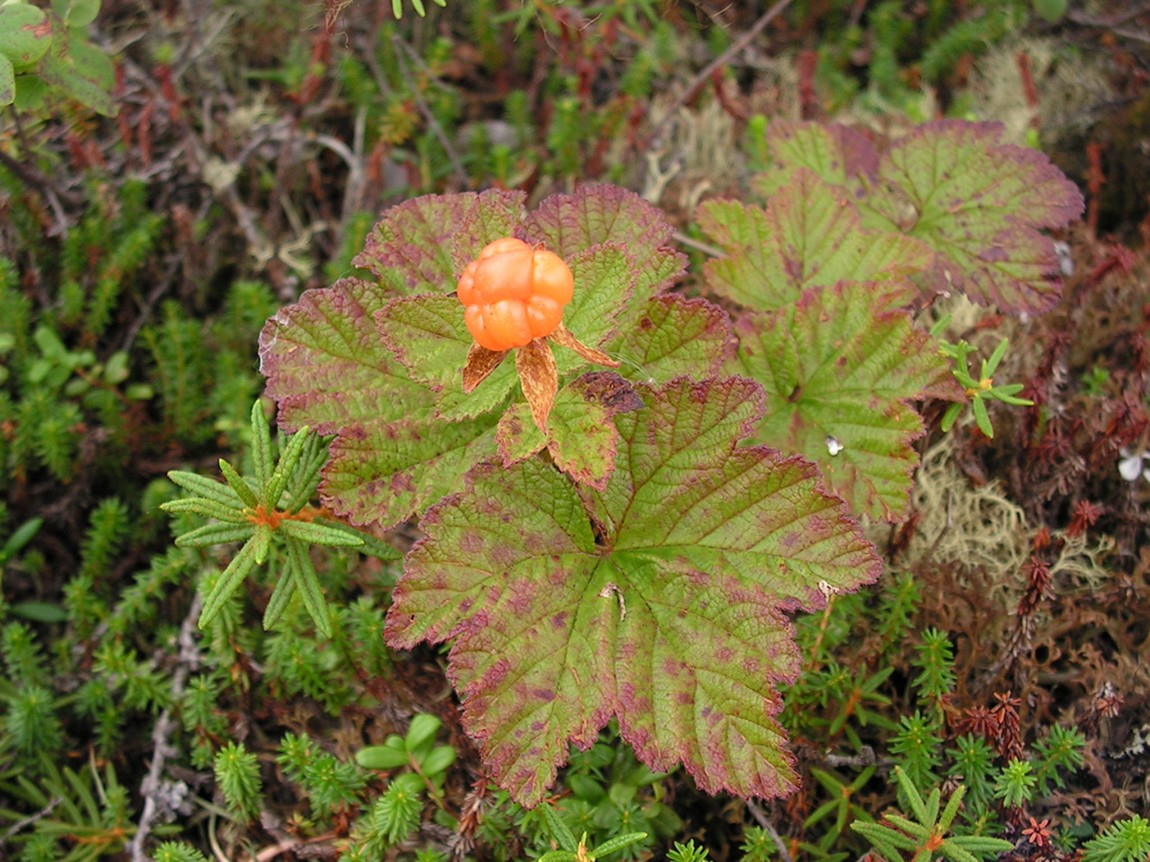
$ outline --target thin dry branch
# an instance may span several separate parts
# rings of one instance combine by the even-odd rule
[[[161,780],[168,758],[178,753],[171,745],[170,736],[178,725],[169,708],[162,711],[152,731],[153,751],[151,764],[147,775],[142,782],[140,791],[145,803],[137,827],[129,847],[129,851],[132,862],[146,862],[149,858],[143,849],[159,811],[158,798],[162,788]],[[200,664],[200,652],[194,636],[201,607],[201,599],[197,592],[181,627],[178,639],[179,646],[178,661],[172,675],[171,695],[174,702],[182,695],[190,672]]]

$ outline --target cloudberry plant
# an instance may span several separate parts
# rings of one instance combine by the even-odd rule
[[[906,513],[924,423],[913,401],[965,397],[936,341],[910,313],[945,289],[1009,311],[1039,312],[1059,298],[1058,260],[1041,229],[1062,226],[1081,211],[1082,197],[1041,154],[1003,143],[999,127],[943,121],[923,127],[883,149],[850,130],[773,123],[767,131],[768,169],[756,183],[766,205],[712,200],[700,211],[700,226],[723,254],[703,267],[706,285],[724,306],[673,291],[685,259],[670,246],[672,228],[658,211],[632,193],[598,184],[551,196],[528,214],[522,193],[505,191],[418,198],[388,210],[353,263],[364,275],[311,291],[270,319],[261,337],[261,365],[282,427],[333,436],[320,491],[325,510],[356,525],[389,530],[418,515],[423,537],[407,554],[388,614],[384,637],[395,648],[450,641],[449,671],[463,704],[462,725],[477,741],[492,778],[522,804],[540,803],[573,744],[586,748],[612,718],[643,764],[658,772],[683,764],[701,789],[774,798],[792,792],[798,778],[779,723],[780,685],[795,680],[801,662],[787,614],[814,610],[876,578],[882,564],[855,517],[895,520]],[[900,735],[908,768],[928,779],[938,765],[926,749],[939,747],[932,724],[921,718]],[[553,255],[571,271],[550,282],[535,266]],[[512,351],[524,399],[504,358]]]

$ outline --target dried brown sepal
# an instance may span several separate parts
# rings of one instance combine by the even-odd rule
[[[498,352],[487,349],[474,342],[469,351],[463,371],[463,388],[465,393],[470,393],[499,366],[507,354],[507,351]]]
[[[558,387],[558,378],[557,367],[549,345],[540,337],[517,349],[516,358],[516,365],[523,392],[531,410],[534,422],[541,432],[546,433],[546,421],[552,407]]]
[[[556,329],[547,336],[555,342],[574,351],[580,356],[590,362],[609,367],[618,367],[620,363],[612,359],[606,354],[599,350],[583,344],[560,322]]]

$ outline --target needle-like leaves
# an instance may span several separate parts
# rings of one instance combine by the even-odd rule
[[[166,502],[161,508],[172,513],[190,512],[222,522],[203,525],[176,538],[178,547],[200,547],[220,544],[243,543],[205,596],[198,625],[207,626],[256,567],[273,559],[277,548],[283,547],[283,566],[264,615],[265,626],[272,626],[285,610],[292,596],[298,594],[320,633],[330,638],[332,631],[320,580],[309,555],[309,546],[364,547],[365,551],[385,558],[398,556],[391,548],[344,525],[329,520],[316,510],[304,511],[305,506],[315,493],[319,466],[324,461],[324,450],[317,437],[305,428],[292,437],[273,466],[270,430],[258,400],[251,411],[254,478],[244,477],[226,460],[219,461],[225,484],[189,472],[171,471],[171,480],[197,496]],[[287,502],[282,508],[275,505],[286,496]]]

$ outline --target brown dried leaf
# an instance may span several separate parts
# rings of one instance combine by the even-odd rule
[[[500,365],[508,351],[497,352],[489,350],[475,343],[470,348],[463,371],[463,388],[465,393],[470,393]]]
[[[546,435],[546,424],[558,387],[558,374],[556,364],[549,345],[542,339],[536,338],[516,351],[516,365],[524,395],[530,407],[535,424]]]
[[[618,367],[620,363],[610,358],[607,354],[583,344],[564,325],[561,320],[558,326],[548,337],[556,343],[574,351],[580,356],[590,362],[609,367]]]

